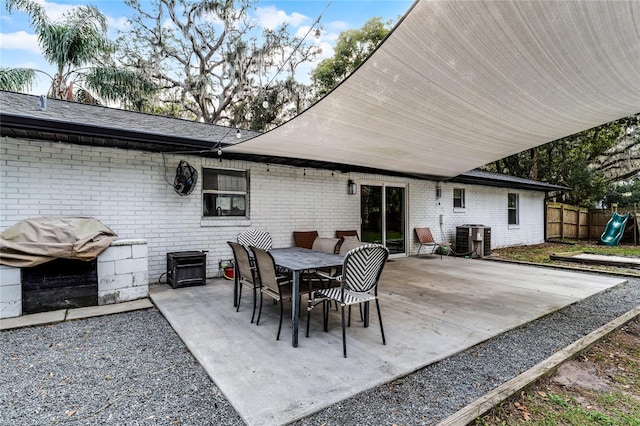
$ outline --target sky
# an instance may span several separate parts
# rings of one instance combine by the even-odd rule
[[[325,0],[321,1],[309,0],[283,0],[277,1],[259,0],[251,12],[251,17],[259,26],[274,27],[283,22],[288,23],[291,32],[302,37],[321,15],[322,38],[320,42],[323,54],[316,62],[333,55],[333,46],[339,33],[346,30],[360,28],[365,22],[374,17],[380,17],[384,21],[396,22],[412,5],[413,0]],[[56,70],[42,58],[36,36],[31,29],[29,20],[26,14],[19,12],[7,13],[5,0],[0,0],[0,66],[6,68],[22,67],[42,70],[53,76]],[[123,0],[60,0],[56,1],[34,0],[43,5],[49,17],[54,19],[78,5],[94,5],[108,18],[110,38],[116,39],[118,30],[126,29],[128,17],[133,15],[132,10],[126,6]],[[38,72],[38,81],[28,93],[39,95],[47,93],[51,80]],[[298,70],[297,80],[309,83],[308,75],[316,64],[310,64]]]

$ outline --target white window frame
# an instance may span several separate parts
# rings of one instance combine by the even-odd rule
[[[453,188],[453,207],[455,211],[461,211],[465,209],[465,189],[463,188]],[[460,205],[456,207],[456,200],[460,200]],[[460,195],[456,196],[456,191],[459,191]]]
[[[241,219],[249,217],[249,201],[248,197],[249,187],[249,174],[248,170],[236,169],[229,169],[209,167],[203,167],[202,172],[202,217],[208,219],[220,218],[229,219]],[[206,186],[205,174],[211,171],[219,175],[237,176],[240,175],[244,177],[244,188],[239,190],[215,189],[207,189]],[[229,196],[229,209],[224,209],[219,205],[215,208],[212,207],[207,210],[207,194]],[[244,199],[244,213],[240,214],[225,214],[226,211],[230,211],[233,206],[234,200]]]
[[[508,200],[507,204],[508,216],[508,225],[514,227],[519,226],[519,205],[520,207],[519,198],[519,193],[508,193]],[[512,211],[514,218],[515,222],[512,223]],[[512,206],[512,196],[515,201]]]

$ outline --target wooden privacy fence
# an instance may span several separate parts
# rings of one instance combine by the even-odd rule
[[[612,214],[611,210],[590,209],[582,208],[565,204],[548,202],[546,206],[546,239],[598,240],[603,231]],[[618,213],[624,214],[628,211],[635,212],[633,207],[618,209]]]
[[[547,203],[546,208],[546,228],[547,232],[546,239],[589,239],[589,211],[585,208],[581,208],[560,203]]]

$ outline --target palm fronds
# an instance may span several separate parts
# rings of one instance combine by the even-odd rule
[[[140,72],[121,67],[113,66],[105,67],[93,68],[84,75],[86,86],[101,98],[107,101],[121,100],[125,103],[127,107],[139,110],[144,109],[144,104],[158,89],[156,84]]]
[[[18,92],[27,91],[31,89],[35,80],[35,70],[26,68],[4,68],[0,67],[0,89],[3,90]]]

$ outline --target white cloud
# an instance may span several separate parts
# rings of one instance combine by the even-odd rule
[[[347,30],[351,28],[347,22],[341,21],[333,21],[326,24],[327,25],[323,25],[322,38],[324,40],[332,41],[332,42],[336,41],[340,33]]]
[[[305,26],[301,26],[296,30],[295,35],[295,37],[299,38],[303,38],[308,32],[310,28],[310,26],[308,25],[303,25]],[[311,33],[310,36],[311,37],[312,37]]]
[[[315,58],[314,64],[316,64],[320,62],[324,59],[331,57],[333,57],[335,52],[332,44],[325,42],[320,42],[318,46],[322,49],[321,50],[320,54]]]
[[[40,69],[41,64],[38,63],[34,61],[24,61],[26,62],[18,63],[15,66],[15,68],[21,68]]]
[[[295,28],[310,20],[310,18],[300,13],[294,12],[289,15],[282,10],[278,10],[274,5],[264,7],[257,7],[256,12],[258,23],[261,26],[268,29],[274,29],[283,24],[288,24]]]
[[[170,29],[177,30],[177,26],[175,24],[169,17],[162,22],[161,26],[163,29],[172,30]]]
[[[53,2],[49,2],[45,0],[35,0],[35,2],[39,4],[44,8],[47,15],[51,20],[57,20],[61,18],[65,13],[70,11],[76,7],[75,5],[63,4]]]
[[[38,40],[36,34],[30,34],[24,31],[19,31],[12,33],[0,33],[0,44],[3,49],[24,50],[41,55],[41,50],[38,44]]]
[[[120,31],[124,31],[130,28],[130,23],[127,17],[121,16],[123,17],[113,18],[108,16],[107,19],[108,25],[110,29],[114,29]]]

